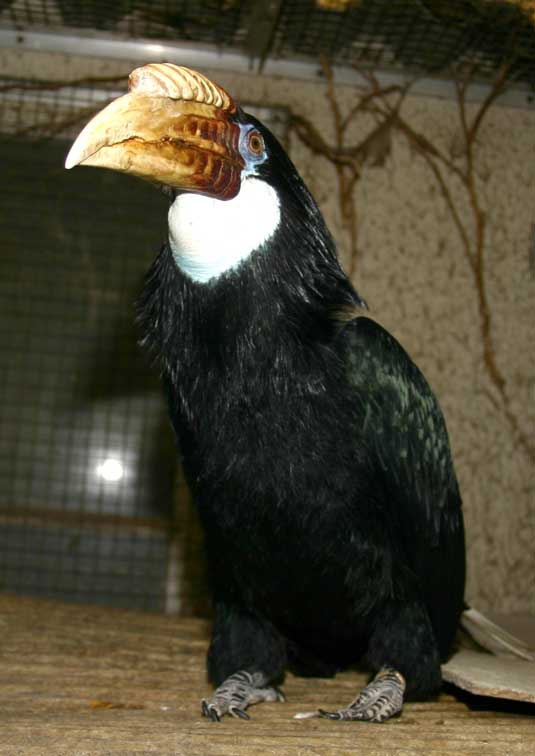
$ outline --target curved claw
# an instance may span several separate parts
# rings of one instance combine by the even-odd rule
[[[388,719],[399,715],[402,711],[404,695],[406,685],[404,677],[396,669],[385,667],[378,672],[373,681],[369,683],[349,706],[336,712],[328,712],[322,709],[318,710],[318,716],[334,720],[363,721],[380,723]]]
[[[212,696],[202,701],[202,714],[213,721],[220,721],[226,714],[248,721],[250,717],[245,710],[248,706],[262,702],[285,701],[284,696],[280,690],[266,685],[267,679],[263,673],[259,672],[252,673],[245,670],[240,670],[224,680],[214,692]]]
[[[318,712],[320,717],[325,718],[327,718],[333,720],[338,720],[342,718],[339,712],[329,712],[325,710],[319,708]]]
[[[204,700],[201,703],[202,715],[214,722],[220,722],[221,720],[219,715],[215,707],[211,706]]]
[[[229,709],[229,713],[233,716],[237,718],[240,718],[244,720],[250,720],[251,718],[244,710],[237,707],[232,707]]]

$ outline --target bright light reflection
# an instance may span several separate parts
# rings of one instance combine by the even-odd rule
[[[124,474],[124,467],[120,460],[113,458],[109,458],[97,466],[96,470],[96,474],[108,482],[117,482],[123,478]]]
[[[152,54],[160,54],[162,53],[164,49],[162,45],[160,44],[149,43],[144,46],[145,50],[151,53]]]

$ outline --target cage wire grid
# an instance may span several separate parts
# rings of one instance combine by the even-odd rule
[[[489,81],[504,62],[510,65],[510,77],[531,84],[535,81],[535,2],[530,0],[356,0],[164,0],[66,0],[0,0],[0,28],[78,29],[117,35],[117,39],[157,39],[208,44],[223,50],[239,50],[260,61],[267,57],[288,58],[303,57],[316,60],[321,53],[337,65],[378,66],[417,73],[449,73],[468,69],[473,76]]]
[[[0,417],[0,589],[126,607],[162,610],[171,602],[175,609],[195,614],[203,602],[202,569],[195,546],[200,536],[192,525],[178,459],[157,374],[139,347],[134,305],[145,274],[165,235],[166,199],[148,185],[91,169],[67,173],[62,166],[71,141],[90,111],[97,110],[111,93],[95,88],[40,89],[36,82],[0,82],[0,158],[4,174],[1,187],[0,334],[2,399]],[[189,563],[181,566],[180,584],[169,585],[170,559],[177,556],[177,538]]]

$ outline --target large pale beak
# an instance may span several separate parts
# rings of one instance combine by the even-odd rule
[[[87,124],[72,146],[65,163],[67,169],[79,165],[98,166],[132,174],[156,183],[188,191],[198,192],[222,199],[230,199],[238,194],[244,162],[239,151],[240,129],[232,119],[237,109],[233,100],[223,89],[199,73],[187,68],[165,63],[147,65],[133,71],[129,78],[129,93],[110,103]]]

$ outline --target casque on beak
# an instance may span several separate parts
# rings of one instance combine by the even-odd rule
[[[87,124],[72,146],[65,163],[67,169],[80,165],[103,167],[135,175],[155,183],[188,191],[201,193],[221,199],[231,199],[239,192],[244,161],[239,152],[240,128],[232,119],[237,110],[235,103],[223,89],[199,73],[187,68],[167,63],[150,64],[134,70],[129,78],[129,93],[110,103]]]

